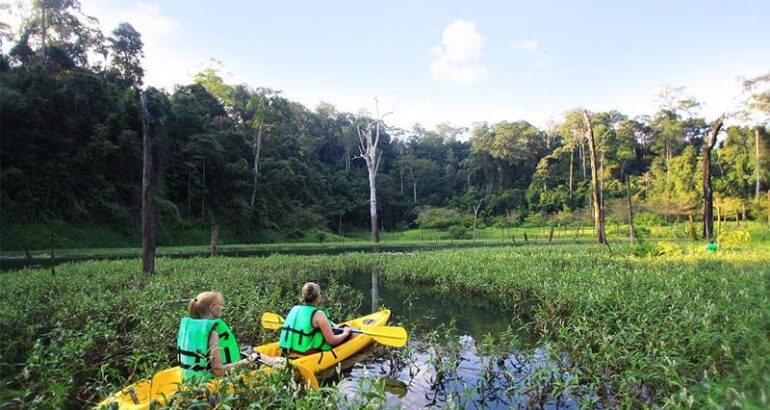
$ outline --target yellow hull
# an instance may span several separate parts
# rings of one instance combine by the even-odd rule
[[[182,382],[180,368],[174,367],[157,372],[151,379],[146,379],[126,387],[99,403],[98,407],[119,410],[148,410],[153,401],[163,404],[177,392]],[[360,334],[345,343],[327,352],[299,356],[290,358],[289,362],[300,374],[311,387],[317,388],[318,384],[314,374],[329,368],[346,359],[372,344],[374,340],[369,336]],[[383,310],[378,312],[341,323],[362,329],[373,326],[382,326],[386,324],[390,316],[390,310]],[[280,356],[281,352],[277,342],[254,347],[255,351],[272,356]],[[211,380],[207,385],[212,392],[221,390],[223,381],[219,379]],[[259,370],[270,370],[270,367],[263,367]]]

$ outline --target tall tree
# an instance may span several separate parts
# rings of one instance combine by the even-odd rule
[[[711,180],[711,152],[716,143],[717,136],[723,125],[725,116],[723,113],[715,122],[712,126],[712,130],[708,142],[704,145],[703,160],[703,184],[704,206],[703,229],[703,237],[707,239],[713,239],[713,196]]]
[[[597,242],[604,245],[606,241],[606,236],[604,222],[604,214],[600,198],[598,176],[596,148],[591,113],[587,110],[583,110],[586,127],[586,132],[590,153],[590,159],[592,182],[592,187],[593,209]]]
[[[142,91],[140,99],[141,103],[141,111],[143,142],[143,162],[142,185],[142,251],[143,273],[155,274],[155,236],[156,223],[155,216],[154,183],[152,159],[152,145],[150,139],[149,130],[150,116],[147,107],[147,97],[146,92]]]
[[[761,190],[760,133],[761,128],[770,122],[770,72],[751,79],[744,80],[743,84],[745,92],[750,93],[746,99],[744,113],[747,118],[755,124],[754,131],[755,141],[754,145],[755,151],[755,163],[754,167],[755,175],[755,197],[758,201]]]
[[[375,99],[375,112],[376,118],[372,120],[365,118],[363,115],[359,116],[356,126],[359,140],[359,154],[356,158],[363,158],[367,166],[370,192],[370,219],[372,235],[372,241],[379,244],[379,230],[377,208],[376,177],[382,155],[382,151],[378,151],[378,147],[384,126],[383,118],[392,113],[389,112],[381,116],[377,99]]]
[[[111,70],[115,72],[127,85],[134,88],[141,87],[144,70],[141,65],[141,60],[144,56],[141,34],[135,30],[133,26],[128,23],[122,22],[118,26],[112,33],[112,37],[109,38],[110,48],[112,55]]]

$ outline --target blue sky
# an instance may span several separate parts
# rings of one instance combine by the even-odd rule
[[[379,99],[382,110],[394,110],[387,122],[407,128],[417,121],[429,127],[445,121],[457,126],[470,126],[475,121],[527,120],[541,127],[558,120],[566,110],[581,106],[597,111],[615,108],[631,116],[654,113],[654,96],[664,85],[685,86],[685,92],[705,104],[700,113],[709,118],[736,107],[740,91],[737,76],[754,76],[770,70],[770,1],[518,1],[218,1],[168,1],[80,0],[84,12],[99,19],[106,34],[121,21],[128,21],[142,33],[145,44],[146,84],[171,88],[174,83],[188,84],[193,74],[219,60],[225,81],[282,90],[285,96],[313,109],[322,99],[349,113],[374,109],[374,96]]]

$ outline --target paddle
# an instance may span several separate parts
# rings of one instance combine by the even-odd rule
[[[373,326],[360,329],[351,328],[351,333],[367,335],[371,337],[380,344],[396,347],[403,347],[406,343],[408,336],[406,331],[403,327],[381,326]],[[274,313],[268,312],[264,312],[261,318],[261,324],[263,328],[270,329],[279,329],[285,320],[282,317]],[[333,326],[332,330],[336,333],[341,332],[343,328]]]

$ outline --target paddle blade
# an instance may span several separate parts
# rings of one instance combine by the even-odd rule
[[[266,329],[279,329],[283,323],[284,319],[277,314],[269,312],[264,312],[261,318],[261,326]]]
[[[375,326],[377,327],[363,328],[360,332],[371,337],[380,344],[395,347],[402,347],[406,344],[408,337],[406,330],[402,327],[382,326]]]

